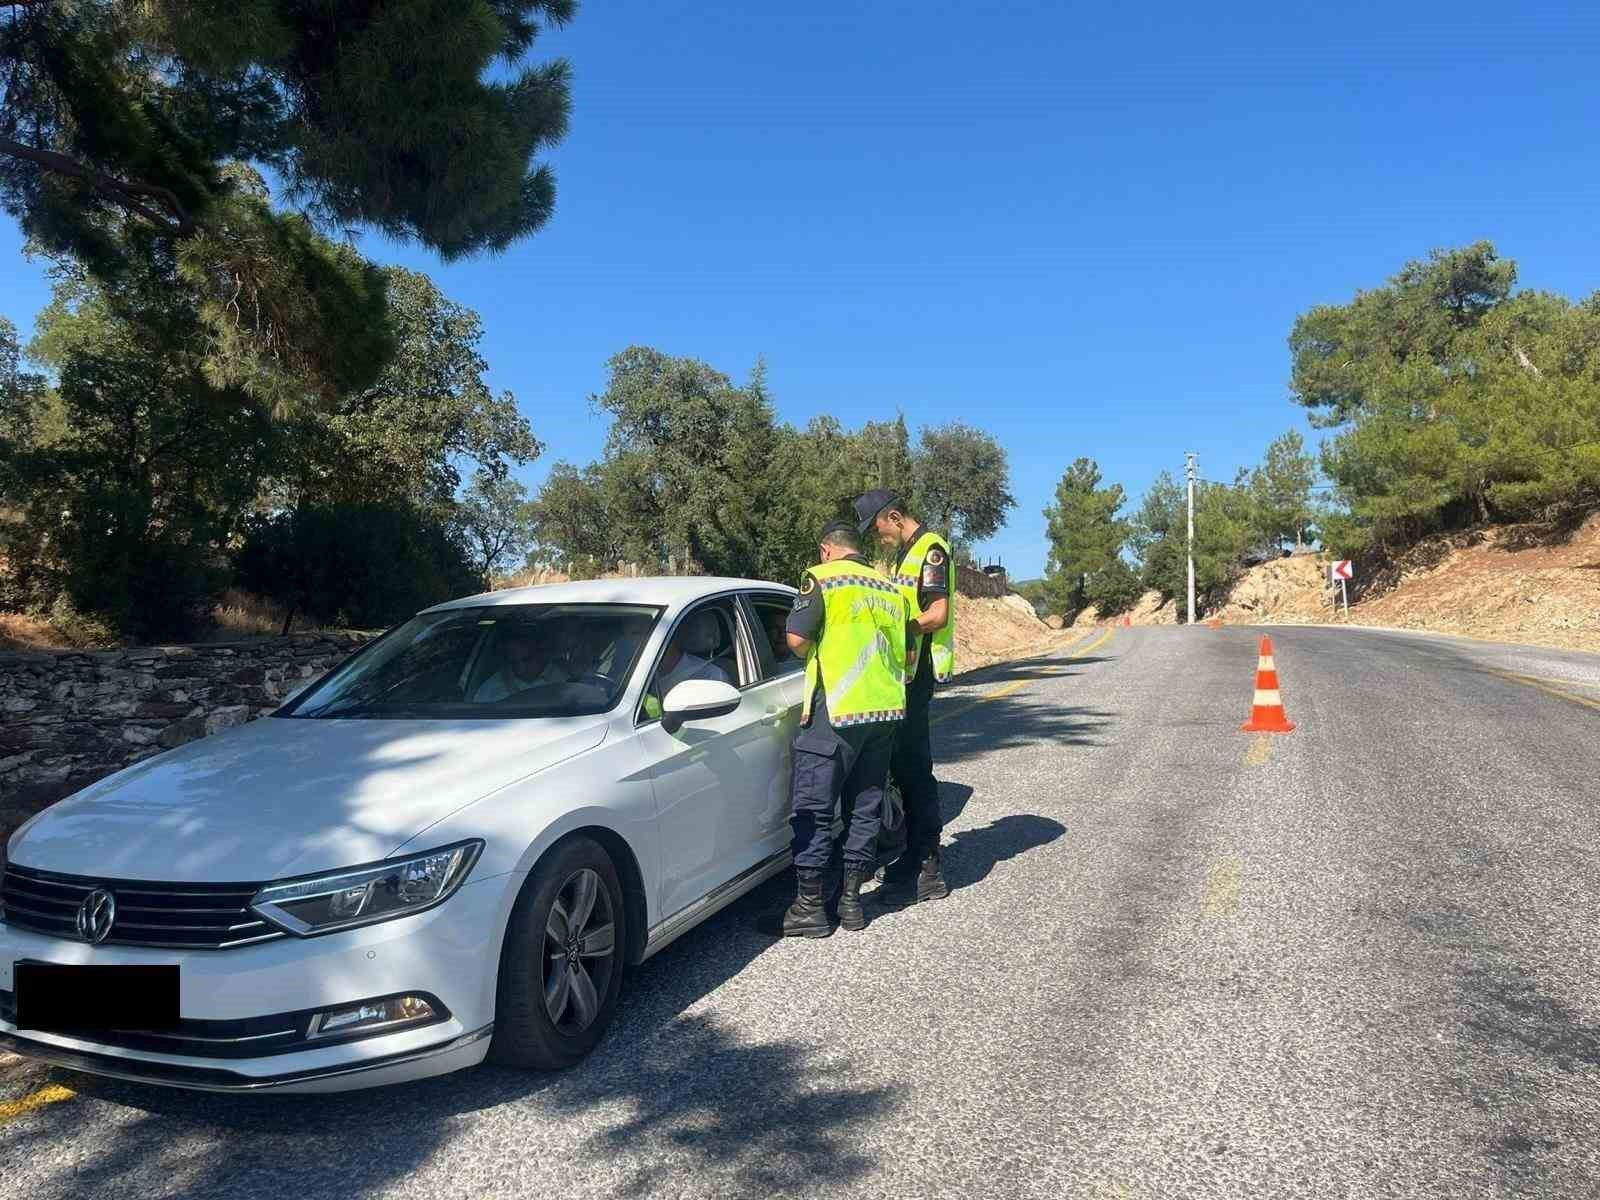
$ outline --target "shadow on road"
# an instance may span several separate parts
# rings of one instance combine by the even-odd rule
[[[980,669],[958,679],[957,685],[985,687],[1020,680],[1063,678],[1081,673],[1077,668],[1111,660],[1111,656],[1091,655],[1066,659],[1036,659],[997,664]],[[951,703],[961,703],[961,698],[952,696]]]
[[[996,865],[1054,841],[1066,833],[1066,828],[1054,819],[1028,814],[1011,814],[999,818],[988,825],[956,832],[947,842],[942,861],[944,875],[952,890],[970,887],[986,879]]]
[[[977,702],[952,700],[953,708],[934,708],[935,764],[946,764],[1025,744],[1058,748],[1098,744],[1095,735],[1118,714],[1088,707],[1064,705],[1050,700],[1038,700],[1019,695]]]
[[[541,1185],[551,1166],[539,1154],[562,1153],[564,1169],[632,1197],[660,1192],[676,1179],[710,1176],[728,1194],[750,1195],[857,1180],[877,1166],[847,1131],[892,1113],[901,1101],[894,1089],[847,1086],[848,1054],[790,1041],[749,1044],[711,1017],[686,1011],[742,971],[774,943],[754,929],[757,914],[781,909],[791,894],[792,876],[786,872],[698,928],[631,975],[616,1024],[589,1061],[568,1072],[543,1076],[487,1067],[375,1092],[317,1096],[214,1096],[161,1089],[54,1070],[40,1083],[61,1082],[80,1098],[51,1105],[0,1132],[4,1161],[28,1164],[29,1197],[149,1194],[247,1198],[269,1195],[358,1197],[384,1191],[450,1153],[465,1123],[482,1118],[538,1138],[538,1148],[508,1140],[474,1139],[472,1170],[477,1180],[509,1185],[526,1171],[530,1188]],[[1088,745],[1116,714],[1018,696],[973,703],[975,697],[946,697],[936,702],[938,762],[944,764],[1024,743]],[[1062,824],[1033,815],[1007,815],[984,827],[955,833],[949,844],[945,873],[954,889],[981,883],[999,863],[1062,836]],[[1094,659],[1007,664],[985,674],[984,684],[1056,678]],[[953,822],[974,795],[970,786],[941,785],[943,816]],[[119,1107],[86,1115],[95,1100]]]
[[[729,1194],[754,1195],[792,1188],[796,1180],[849,1183],[877,1166],[849,1137],[850,1124],[880,1117],[899,1105],[893,1089],[828,1086],[850,1066],[848,1057],[794,1042],[746,1043],[712,1017],[684,1012],[775,944],[753,930],[757,913],[782,907],[792,894],[792,874],[784,873],[696,929],[629,976],[617,1022],[590,1060],[567,1072],[540,1075],[487,1066],[373,1092],[315,1096],[211,1096],[54,1071],[38,1083],[61,1083],[81,1094],[0,1132],[0,1160],[29,1164],[29,1197],[155,1194],[225,1198],[359,1196],[375,1194],[423,1168],[461,1134],[461,1123],[490,1108],[504,1129],[532,1129],[546,1145],[565,1146],[564,1169],[594,1179],[619,1170],[618,1153],[631,1148],[646,1166],[617,1175],[610,1189],[624,1195],[653,1194],[673,1178],[711,1172]],[[510,1185],[519,1169],[546,1175],[551,1164],[516,1142],[493,1141],[475,1154],[474,1174]],[[124,1110],[86,1120],[84,1100],[109,1102]]]

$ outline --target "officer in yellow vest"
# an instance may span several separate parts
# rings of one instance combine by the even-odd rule
[[[806,692],[801,727],[793,743],[793,853],[798,879],[797,897],[775,930],[785,936],[826,937],[833,931],[825,908],[824,881],[832,850],[832,819],[839,805],[847,823],[844,851],[844,887],[837,906],[840,925],[850,931],[866,927],[859,889],[873,871],[896,728],[905,714],[908,647],[913,641],[909,610],[899,589],[860,554],[860,536],[850,522],[835,522],[822,533],[820,563],[805,572],[785,630],[790,649],[806,658]]]
[[[949,544],[939,535],[923,528],[902,500],[887,490],[874,490],[857,499],[854,506],[863,537],[874,532],[885,550],[896,556],[892,579],[905,597],[918,632],[919,644],[915,672],[908,685],[906,718],[899,728],[892,763],[892,778],[901,791],[906,809],[907,852],[890,867],[878,896],[886,906],[898,907],[948,896],[948,887],[943,875],[940,846],[942,817],[931,746],[930,705],[935,683],[949,682],[955,672],[955,568]]]

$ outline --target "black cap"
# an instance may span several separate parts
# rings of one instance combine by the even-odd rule
[[[859,534],[854,523],[846,520],[836,520],[828,524],[823,530],[819,541],[824,541],[831,535],[837,532],[846,532],[857,538]]]
[[[858,498],[853,504],[858,519],[857,532],[864,537],[872,526],[877,515],[887,507],[901,505],[901,500],[893,492],[885,489],[875,489]]]

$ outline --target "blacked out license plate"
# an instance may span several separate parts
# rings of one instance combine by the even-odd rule
[[[179,1020],[179,967],[175,965],[73,965],[20,961],[14,965],[17,1027],[21,1030],[68,1033],[96,1031],[158,1031],[175,1029]]]

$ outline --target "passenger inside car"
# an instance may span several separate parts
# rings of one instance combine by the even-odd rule
[[[703,608],[689,615],[677,628],[663,653],[654,678],[647,691],[646,710],[653,716],[660,716],[660,703],[676,685],[687,680],[700,679],[735,684],[737,668],[729,614],[714,608]]]

